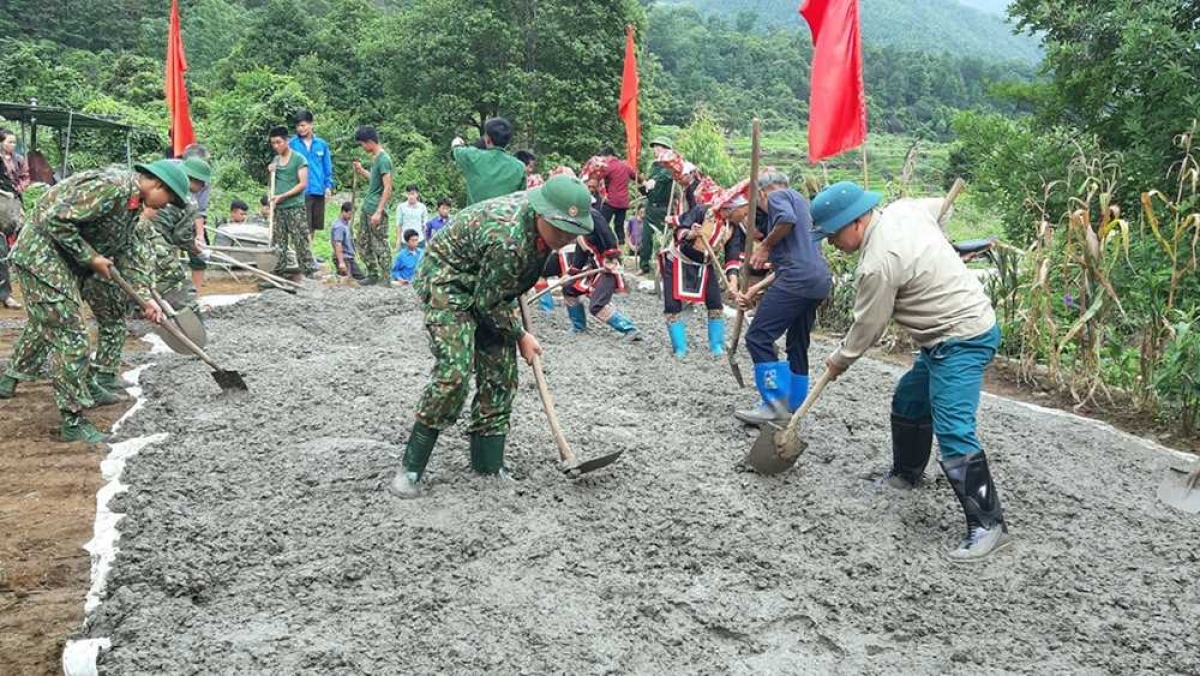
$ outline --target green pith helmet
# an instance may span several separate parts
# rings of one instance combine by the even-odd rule
[[[135,164],[135,170],[153,176],[161,181],[174,195],[180,203],[185,203],[190,194],[188,177],[178,163],[166,159],[144,164]]]
[[[527,197],[535,212],[547,220],[555,227],[571,234],[584,235],[593,232],[593,224],[591,214],[591,195],[586,186],[577,178],[564,175],[557,175],[549,179],[541,186],[528,191]]]
[[[652,147],[656,146],[660,146],[665,148],[669,150],[673,150],[673,145],[671,139],[664,136],[660,136],[652,140],[649,145]]]
[[[191,157],[184,160],[181,166],[188,178],[197,180],[207,185],[211,182],[212,172],[210,165],[205,161],[198,157]]]

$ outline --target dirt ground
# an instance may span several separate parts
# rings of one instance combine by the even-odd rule
[[[27,676],[61,674],[60,659],[64,640],[82,624],[84,597],[89,586],[90,558],[81,546],[91,538],[95,521],[96,493],[101,484],[99,465],[105,449],[80,443],[68,444],[57,441],[59,420],[49,382],[22,383],[16,398],[0,402],[0,497],[0,674]],[[24,320],[24,311],[0,308],[0,358],[7,359]],[[88,416],[106,430],[128,409],[129,403],[95,409]],[[205,294],[245,293],[249,287],[227,280],[217,280],[203,290]],[[131,355],[145,351],[145,344],[131,336],[126,352]]]
[[[810,450],[791,473],[771,479],[733,471],[753,437],[729,415],[755,398],[704,352],[701,318],[690,318],[693,353],[682,364],[670,357],[654,296],[620,298],[647,335],[643,344],[622,343],[604,326],[570,337],[563,311],[537,321],[564,428],[582,458],[625,449],[626,455],[610,469],[572,484],[561,475],[534,388],[523,366],[508,459],[519,480],[509,485],[469,474],[463,425],[443,434],[430,467],[430,495],[407,503],[386,495],[430,361],[419,311],[406,289],[322,289],[297,298],[270,292],[257,301],[212,311],[213,356],[246,375],[250,393],[223,396],[200,364],[169,355],[143,374],[149,405],[122,429],[127,437],[166,431],[168,438],[129,461],[113,510],[124,513],[119,554],[103,601],[80,635],[112,638],[113,649],[100,658],[104,674],[543,674],[1130,674],[1200,674],[1199,523],[1158,503],[1154,496],[1168,458],[1100,426],[988,397],[981,407],[981,429],[1016,543],[1009,551],[980,567],[954,567],[942,557],[962,533],[962,515],[936,465],[927,470],[925,487],[912,493],[877,492],[869,483],[890,461],[886,409],[898,367],[866,360],[829,389],[804,426]],[[830,346],[816,344],[815,363]]]

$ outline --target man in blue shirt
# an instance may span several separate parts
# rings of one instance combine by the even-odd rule
[[[420,241],[420,234],[415,230],[410,229],[403,232],[404,244],[394,260],[391,272],[391,277],[394,285],[407,285],[411,283],[415,275],[424,250],[419,247]]]
[[[448,224],[450,220],[449,213],[452,201],[448,198],[441,198],[437,205],[437,216],[426,223],[423,244],[430,242],[437,233],[439,231]]]
[[[755,380],[762,402],[756,409],[735,412],[737,419],[751,425],[785,421],[800,405],[808,393],[808,351],[811,331],[815,323],[817,308],[830,292],[831,282],[829,269],[811,233],[812,221],[808,199],[788,187],[788,175],[770,170],[760,174],[757,181],[759,212],[767,214],[764,238],[756,247],[749,261],[750,269],[761,269],[769,262],[776,276],[774,284],[767,290],[746,335],[746,344],[755,366]],[[787,334],[787,361],[778,360],[775,342],[783,333]],[[754,299],[738,295],[738,303],[744,306],[751,304]]]
[[[308,163],[308,182],[305,192],[305,208],[309,229],[309,238],[311,243],[312,232],[324,228],[326,201],[332,194],[334,183],[331,151],[327,142],[313,134],[313,114],[305,109],[295,114],[295,128],[296,134],[289,142],[290,147],[302,155]]]

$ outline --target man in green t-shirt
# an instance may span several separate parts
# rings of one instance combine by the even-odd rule
[[[393,192],[393,166],[391,158],[381,145],[377,131],[372,126],[360,126],[354,136],[362,149],[373,157],[370,170],[365,169],[357,159],[353,163],[354,169],[359,175],[369,179],[368,190],[362,201],[359,227],[356,237],[359,260],[366,267],[367,277],[363,281],[364,285],[377,284],[390,286],[391,253],[387,236],[388,221],[387,208]]]
[[[468,205],[523,190],[526,184],[525,164],[504,150],[512,138],[512,126],[505,118],[489,118],[484,125],[484,134],[475,145],[467,146],[461,137],[455,138],[452,144],[452,153],[455,162],[463,173],[467,184]]]
[[[278,257],[274,272],[279,276],[289,272],[297,282],[305,275],[315,273],[309,238],[304,196],[307,185],[307,159],[289,146],[289,134],[286,127],[276,125],[269,133],[271,146],[277,156],[267,169],[274,175],[274,191],[272,196],[275,216],[272,243]],[[294,253],[298,268],[288,268],[288,252]]]

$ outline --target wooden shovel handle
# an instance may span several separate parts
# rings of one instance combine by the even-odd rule
[[[957,178],[948,193],[944,200],[937,219],[940,227],[941,221],[945,218],[953,204],[960,194],[965,188],[966,182],[961,178]]]
[[[744,262],[739,273],[739,286],[743,293],[749,290],[750,272],[748,262],[753,252],[755,242],[757,201],[757,188],[756,183],[759,171],[760,153],[760,122],[755,117],[752,121],[752,135],[750,173],[748,188],[748,199],[750,205],[745,226],[745,237]],[[733,325],[731,344],[727,353],[732,363],[740,341],[745,315],[745,310],[739,309]]]
[[[215,370],[222,370],[205,352],[181,331],[170,321],[164,321],[156,325],[167,331],[190,351]],[[143,300],[114,266],[110,270],[112,280],[131,298],[141,304]],[[162,302],[159,306],[166,315],[167,309]]]
[[[716,259],[716,255],[711,245],[701,232],[696,238],[701,241],[706,252],[709,263],[714,273],[718,278],[722,290],[728,295],[732,295],[732,290],[724,273],[718,264]]]
[[[289,280],[282,278],[250,265],[244,263],[231,256],[229,256],[223,252],[210,249],[213,255],[221,262],[234,267],[245,270],[271,283],[280,288],[288,287],[299,290],[305,287]]]
[[[541,402],[557,446],[560,460],[568,465],[576,465],[575,456],[567,441],[559,423],[555,410],[552,398],[543,370],[540,356],[534,355],[532,365]],[[527,302],[524,297],[518,297],[518,302],[522,325],[527,333],[533,329]]]
[[[577,274],[561,278],[553,284],[547,286],[546,288],[531,294],[527,302],[532,302],[537,300],[556,289],[572,282],[602,273],[606,271],[603,267],[595,269],[589,270]]]
[[[818,380],[814,387],[810,390],[801,406],[792,416],[785,431],[785,435],[789,437],[793,437],[799,424],[800,420],[806,416],[811,408],[819,398],[822,392],[830,381],[832,373],[828,368]]]
[[[269,202],[268,223],[268,233],[272,241],[274,241],[274,222],[276,206],[275,199],[276,171],[278,171],[278,158],[271,160],[276,164],[275,171],[271,171],[269,175],[268,198]]]

